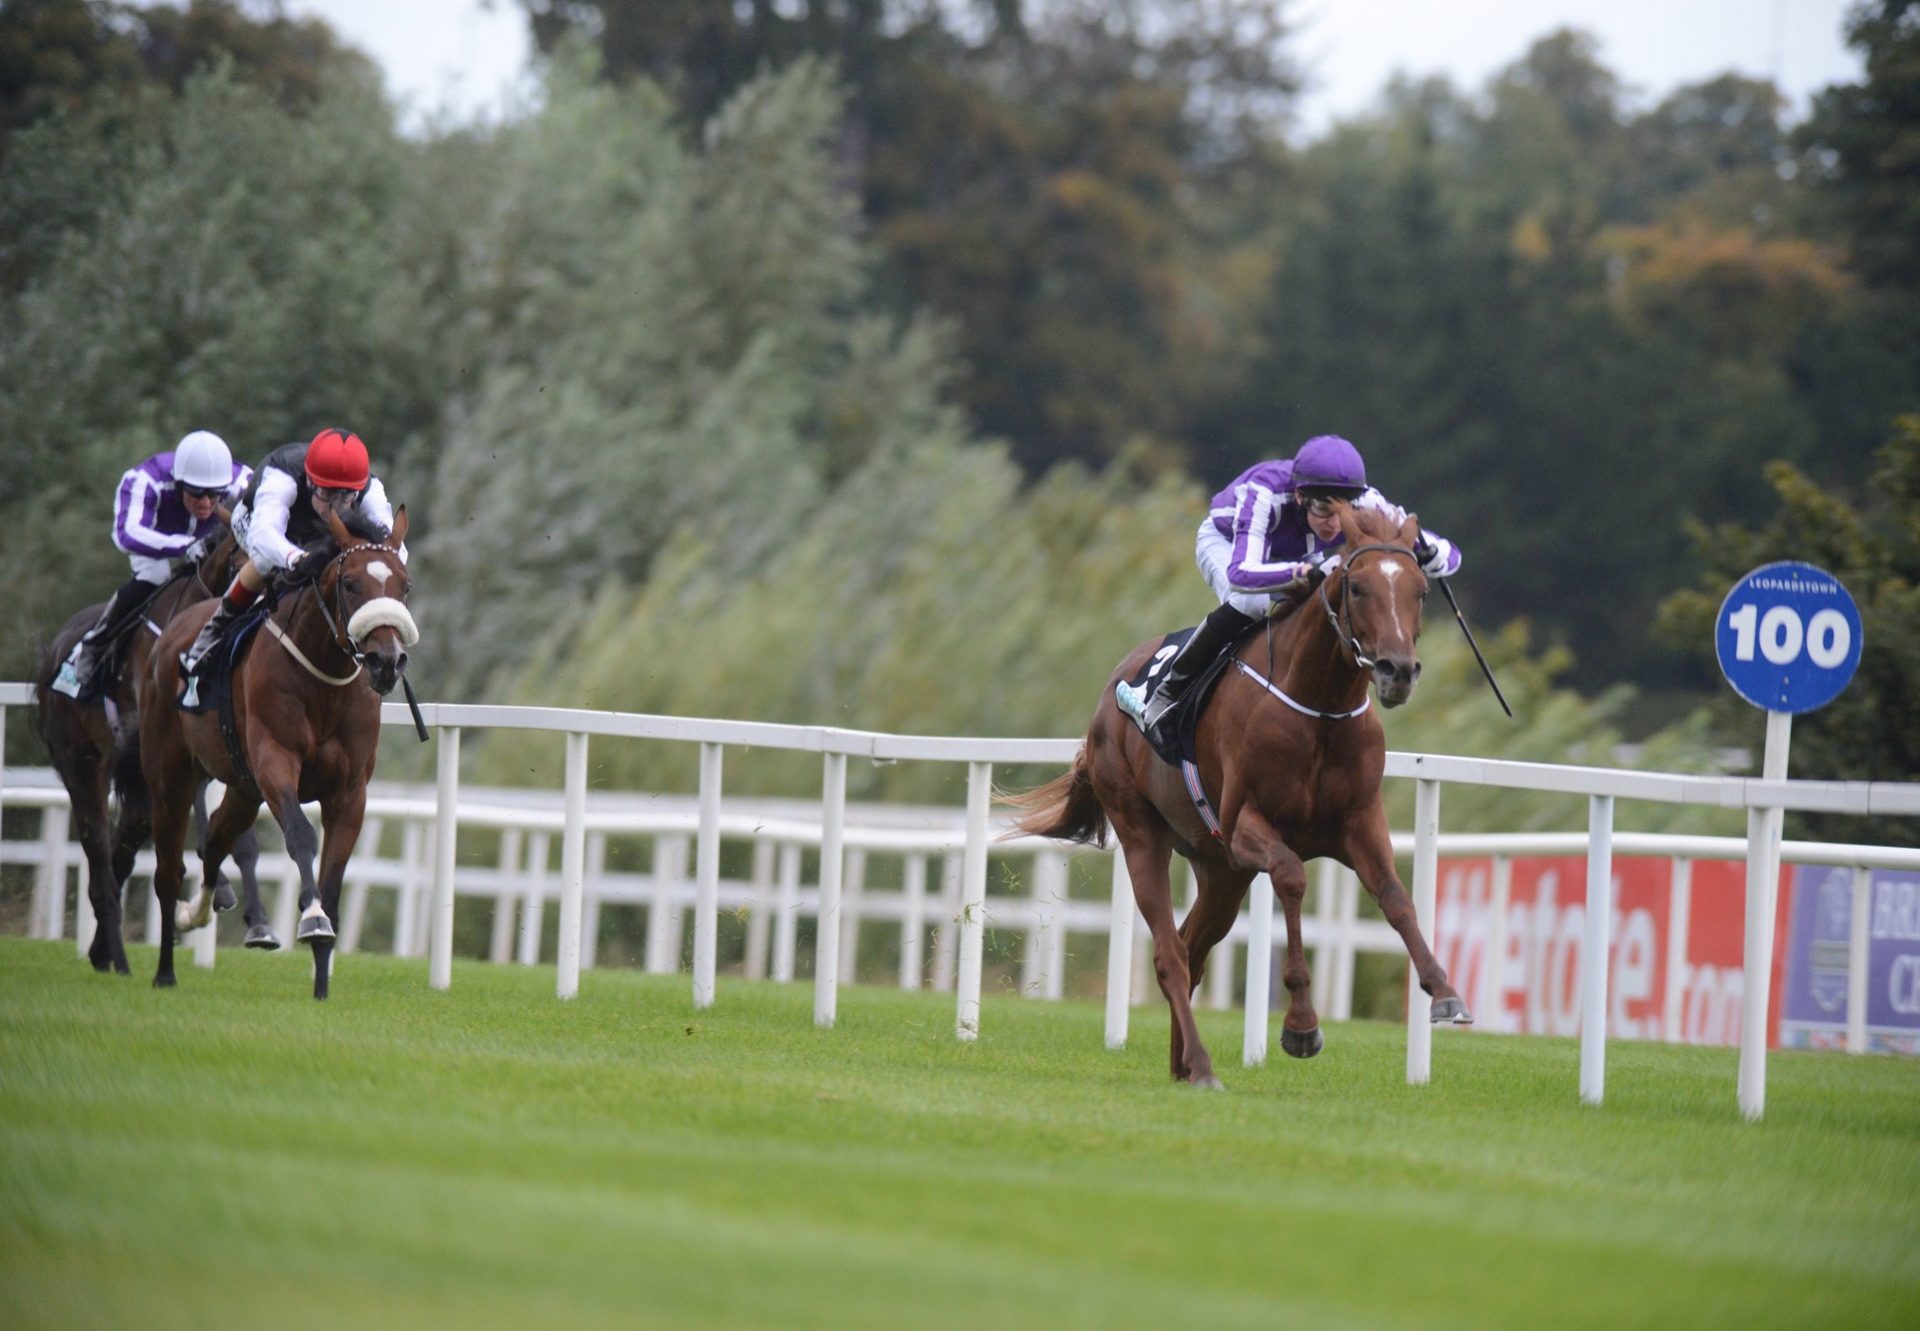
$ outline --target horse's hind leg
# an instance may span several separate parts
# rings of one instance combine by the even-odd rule
[[[61,773],[67,787],[75,830],[87,863],[87,893],[97,925],[86,955],[97,972],[130,973],[121,934],[120,881],[116,876],[108,809],[108,761],[96,756],[92,761]]]
[[[1400,934],[1423,990],[1431,997],[1430,1020],[1434,1023],[1471,1024],[1472,1015],[1430,949],[1419,927],[1413,902],[1395,872],[1389,833],[1383,806],[1377,803],[1360,819],[1357,830],[1347,839],[1348,863],[1375,898],[1389,924]]]
[[[1310,991],[1311,977],[1302,937],[1302,908],[1306,887],[1305,864],[1262,816],[1251,810],[1244,810],[1236,823],[1233,850],[1238,863],[1262,865],[1270,878],[1284,914],[1287,934],[1287,958],[1281,974],[1290,999],[1283,1023],[1281,1041],[1284,1051],[1295,1058],[1311,1058],[1321,1051],[1324,1043]]]
[[[1196,993],[1203,979],[1211,952],[1230,932],[1253,875],[1220,864],[1195,860],[1192,864],[1196,883],[1196,899],[1179,931],[1187,949],[1189,973],[1189,994]]]
[[[173,987],[176,983],[173,954],[176,935],[175,913],[183,886],[185,844],[190,821],[193,781],[190,764],[182,763],[177,774],[171,773],[153,786],[153,839],[156,861],[153,887],[158,899],[162,923],[160,959],[153,984],[159,988]]]
[[[218,904],[218,890],[212,886],[218,878],[219,867],[242,832],[251,827],[259,808],[258,797],[244,794],[237,788],[229,787],[221,804],[202,833],[202,873],[200,889],[190,903],[182,903],[176,923],[179,931],[186,932],[208,925]]]
[[[1170,1068],[1173,1078],[1216,1090],[1220,1085],[1194,1020],[1190,998],[1191,987],[1187,945],[1176,925],[1172,909],[1169,870],[1171,848],[1163,834],[1121,831],[1117,825],[1137,904],[1151,931],[1156,978],[1171,1010]]]
[[[229,883],[220,872],[220,865],[225,855],[209,860],[208,855],[209,820],[206,799],[210,781],[204,781],[195,793],[193,809],[196,833],[203,863],[202,891],[211,891],[212,909],[223,912],[230,910],[236,905],[237,901]]]

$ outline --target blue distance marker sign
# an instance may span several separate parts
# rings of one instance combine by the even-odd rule
[[[1722,604],[1716,622],[1716,646],[1720,669],[1740,697],[1764,710],[1794,714],[1813,710],[1831,701],[1843,690],[1858,668],[1863,642],[1862,621],[1852,597],[1836,577],[1815,566],[1798,562],[1779,562],[1756,568],[1736,583]]]

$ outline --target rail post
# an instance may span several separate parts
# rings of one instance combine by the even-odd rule
[[[432,905],[429,920],[430,986],[438,991],[450,988],[454,910],[454,872],[457,831],[458,775],[461,731],[459,727],[445,727],[441,729],[438,753],[435,856],[432,883]]]
[[[970,761],[969,766],[956,985],[957,995],[956,1035],[963,1042],[977,1039],[979,1025],[987,863],[987,828],[991,773],[990,763]]]
[[[567,733],[564,764],[565,789],[561,865],[561,885],[556,954],[557,966],[556,997],[569,1001],[577,996],[579,987],[585,872],[585,811],[587,776],[588,736],[582,732]]]
[[[1586,901],[1580,984],[1581,1036],[1579,1095],[1583,1103],[1600,1104],[1604,1093],[1612,886],[1613,796],[1595,795],[1589,798],[1589,835]]]
[[[696,1009],[705,1009],[714,1003],[717,947],[717,910],[719,871],[719,826],[723,756],[722,746],[716,743],[700,744],[699,801],[699,823],[696,858],[697,877],[693,969],[693,1002]]]
[[[823,801],[819,880],[819,903],[816,932],[814,1021],[817,1026],[832,1027],[837,1019],[837,993],[839,974],[840,906],[844,853],[844,835],[847,756],[842,752],[826,752],[823,761]]]
[[[1245,992],[1245,1021],[1243,1037],[1243,1064],[1248,1067],[1260,1066],[1266,1061],[1269,1044],[1270,983],[1273,960],[1273,922],[1274,892],[1268,875],[1262,874],[1254,878],[1250,906],[1250,922]]]
[[[1137,912],[1123,850],[1116,843],[1112,855],[1112,881],[1109,922],[1109,941],[1106,978],[1105,1045],[1109,1050],[1123,1049],[1127,1044],[1132,976],[1132,937],[1134,916]]]
[[[1767,1036],[1780,838],[1784,815],[1781,807],[1749,807],[1740,1060],[1738,1074],[1738,1104],[1745,1119],[1756,1120],[1764,1114]],[[1792,714],[1768,710],[1762,779],[1773,783],[1786,779]]]
[[[1439,824],[1440,782],[1422,777],[1416,781],[1416,802],[1414,822],[1413,889],[1416,921],[1423,929],[1432,930],[1437,908],[1437,859]],[[1431,1078],[1431,1000],[1421,988],[1417,971],[1409,962],[1407,1010],[1407,1080],[1410,1085],[1427,1084]]]
[[[1846,1009],[1846,1047],[1849,1053],[1864,1053],[1867,1047],[1866,1020],[1869,949],[1870,870],[1857,864],[1852,870],[1848,981]]]

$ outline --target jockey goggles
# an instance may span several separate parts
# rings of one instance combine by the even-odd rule
[[[216,500],[222,497],[224,490],[219,487],[210,487],[204,488],[180,483],[180,490],[186,498],[196,500]]]
[[[1321,518],[1332,517],[1336,512],[1335,500],[1330,496],[1322,493],[1308,494],[1303,492],[1302,496],[1307,512],[1312,516]]]

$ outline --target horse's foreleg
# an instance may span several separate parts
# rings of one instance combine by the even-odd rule
[[[363,823],[365,806],[365,789],[363,785],[349,784],[323,801],[322,809],[325,834],[319,877],[320,903],[329,919],[337,919],[345,871]],[[333,940],[329,937],[314,944],[314,998],[321,999],[328,997]]]
[[[301,875],[300,914],[295,941],[311,944],[317,940],[331,941],[335,933],[330,919],[320,904],[314,866],[320,842],[316,830],[302,809],[298,795],[300,764],[298,758],[274,743],[257,744],[251,756],[258,788],[281,828],[286,851]]]
[[[260,854],[257,834],[251,821],[233,844],[231,858],[241,879],[243,888],[243,917],[247,925],[245,947],[276,951],[282,943],[271,927],[261,899],[257,870]]]
[[[97,754],[86,764],[74,759],[60,766],[60,773],[67,788],[75,833],[87,862],[86,888],[96,921],[96,929],[88,949],[87,958],[96,971],[128,973],[122,945],[117,966],[110,940],[118,938],[120,925],[119,882],[114,876],[108,809],[107,765]]]
[[[231,888],[219,867],[225,855],[208,859],[209,820],[206,799],[209,782],[202,782],[195,795],[194,804],[195,829],[203,866],[201,895],[210,896],[212,909],[223,912],[232,909],[237,902]],[[195,913],[204,913],[196,897]],[[199,923],[204,926],[206,919],[202,918]]]
[[[1422,988],[1432,999],[1430,1014],[1433,1022],[1471,1023],[1472,1016],[1426,942],[1419,926],[1414,903],[1396,874],[1384,807],[1377,802],[1359,821],[1347,844],[1347,861],[1378,903],[1387,921],[1401,936]]]
[[[153,838],[156,860],[154,889],[158,897],[162,923],[160,960],[153,983],[158,988],[173,987],[176,983],[173,957],[176,934],[175,914],[184,878],[184,851],[191,811],[191,772],[184,763],[177,778],[154,783]]]
[[[1236,820],[1232,853],[1241,865],[1260,865],[1267,873],[1283,911],[1287,935],[1287,957],[1281,977],[1290,997],[1280,1039],[1285,1052],[1296,1058],[1310,1058],[1322,1050],[1324,1042],[1310,992],[1311,976],[1302,939],[1302,908],[1306,886],[1305,864],[1269,823],[1255,811],[1247,809]]]
[[[1187,948],[1173,917],[1169,876],[1170,849],[1164,841],[1132,841],[1121,837],[1138,908],[1148,924],[1152,937],[1156,978],[1171,1010],[1170,1068],[1173,1077],[1198,1086],[1220,1088],[1193,1016],[1190,998],[1191,987]]]

